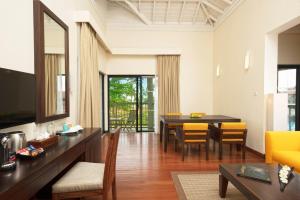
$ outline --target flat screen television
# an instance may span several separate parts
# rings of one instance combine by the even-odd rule
[[[36,118],[35,89],[35,75],[27,73],[21,72],[0,68],[0,129],[6,128],[27,123],[34,122]]]

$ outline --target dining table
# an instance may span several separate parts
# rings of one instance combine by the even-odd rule
[[[176,124],[191,123],[207,123],[212,124],[226,122],[241,122],[241,120],[242,119],[233,117],[222,115],[205,115],[201,117],[192,117],[189,115],[172,116],[168,115],[161,115],[160,118],[160,140],[163,144],[163,148],[164,152],[167,152],[168,138],[169,130],[168,125]]]

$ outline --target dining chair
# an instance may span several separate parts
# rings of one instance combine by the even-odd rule
[[[123,121],[124,127],[125,125],[124,130],[126,129],[129,132],[131,132],[134,127],[135,130],[136,124],[136,110],[130,110],[128,117],[128,118]]]
[[[117,150],[120,132],[120,126],[114,132],[109,135],[109,142],[107,151],[106,156],[105,163],[78,162],[61,178],[52,186],[52,199],[54,200],[74,198],[82,198],[96,196],[103,196],[102,200],[107,200],[110,189],[112,189],[112,199],[115,200],[117,199],[116,188],[116,160]]]
[[[177,123],[175,124],[168,124],[168,127],[167,127],[169,131],[168,140],[169,142],[169,136],[172,135],[170,136],[175,136],[176,134],[176,129],[178,126],[182,126],[182,125],[181,123]],[[179,112],[170,112],[165,115],[167,116],[180,116],[183,114]]]
[[[185,151],[185,145],[195,144],[199,144],[199,149],[201,148],[200,144],[205,144],[206,154],[206,160],[210,159],[209,158],[209,138],[210,138],[209,134],[208,123],[184,123],[182,129],[178,128],[177,128],[175,140],[175,151],[177,151],[177,146],[179,141],[182,145],[181,144],[182,152],[182,161],[184,161]]]
[[[221,160],[223,157],[223,145],[226,144],[230,144],[230,151],[231,149],[233,144],[240,145],[242,148],[242,158],[245,159],[246,149],[246,142],[247,134],[246,123],[244,122],[225,122],[227,123],[222,123],[219,129],[219,134],[218,138],[215,138],[219,144],[219,159]]]

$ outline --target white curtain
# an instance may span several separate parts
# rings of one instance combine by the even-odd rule
[[[46,94],[45,101],[45,112],[46,116],[51,116],[56,114],[57,108],[57,77],[59,73],[59,55],[57,54],[45,54],[45,96]]]
[[[80,125],[84,127],[100,127],[100,92],[99,69],[98,71],[99,63],[99,44],[94,31],[87,23],[82,23],[81,28],[80,35],[80,120]]]
[[[160,115],[164,115],[169,112],[180,112],[180,101],[179,80],[179,76],[180,56],[173,55],[175,56],[172,56],[167,55],[165,56],[157,56],[157,65],[158,87],[158,114]]]

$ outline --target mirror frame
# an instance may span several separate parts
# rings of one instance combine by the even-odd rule
[[[34,53],[36,81],[36,123],[42,123],[69,117],[69,39],[68,26],[60,19],[48,8],[44,4],[38,0],[33,0],[34,22]],[[65,105],[65,113],[50,116],[46,116],[45,111],[45,51],[44,30],[44,13],[50,17],[57,23],[65,30],[65,78],[66,82]]]

